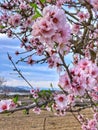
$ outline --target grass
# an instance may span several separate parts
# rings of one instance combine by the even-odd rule
[[[66,116],[62,117],[59,117],[55,116],[50,112],[44,111],[39,115],[34,114],[32,110],[31,110],[29,115],[24,115],[22,111],[11,114],[7,115],[9,114],[1,114],[0,117],[0,130],[81,130],[81,126],[80,125],[77,121],[72,115],[71,113],[67,113]],[[85,116],[88,115],[90,116],[91,115],[91,111],[88,109],[85,110],[81,112],[84,113]]]

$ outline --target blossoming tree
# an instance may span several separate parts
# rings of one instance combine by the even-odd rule
[[[20,41],[22,49],[23,48],[26,50],[27,56],[17,61],[17,64],[24,61],[31,65],[41,63],[47,63],[49,68],[56,68],[59,73],[59,78],[58,85],[61,91],[58,94],[57,92],[53,93],[50,91],[42,91],[31,89],[30,93],[31,93],[34,99],[35,103],[28,106],[23,107],[18,104],[15,100],[4,100],[0,101],[0,112],[8,112],[20,110],[25,109],[29,109],[33,108],[34,111],[40,113],[41,107],[43,106],[49,110],[51,109],[55,114],[61,116],[65,115],[67,111],[74,112],[75,110],[78,114],[78,118],[74,115],[80,123],[83,130],[98,130],[98,0],[35,0],[3,0],[0,4],[0,33],[4,33],[9,37],[17,37]],[[94,116],[93,119],[86,119],[80,114],[80,110],[87,108],[87,107],[92,108]],[[70,52],[73,56],[73,60],[70,66],[66,64],[65,58]],[[12,57],[8,54],[9,59],[12,63],[14,65],[15,69],[28,84],[32,87],[22,74],[18,70],[12,59]],[[38,56],[38,60],[34,60],[34,55]],[[77,100],[79,101],[81,108],[78,108]],[[16,51],[16,56],[23,53]],[[28,55],[30,51],[32,53]],[[77,109],[73,109],[76,107]]]

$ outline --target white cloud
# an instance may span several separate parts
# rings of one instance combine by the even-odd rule
[[[47,65],[45,64],[46,65],[42,64],[44,65],[40,64],[36,64],[38,65],[33,65],[35,66],[31,65],[33,66],[27,65],[28,66],[24,65],[17,65],[18,68],[25,70],[32,70],[32,72],[38,71],[37,72],[39,71],[40,73],[40,71],[43,72],[56,72],[56,69],[51,69],[48,67],[48,63]]]
[[[32,86],[40,88],[50,88],[50,84],[52,83],[54,88],[59,88],[57,87],[58,81],[36,81],[36,82],[31,80],[30,82],[32,85]],[[7,80],[6,85],[15,87],[16,86],[28,86],[28,85],[25,81],[21,80],[13,79],[8,81]]]
[[[22,71],[23,76],[30,81],[31,80],[36,81],[34,82],[38,81],[39,81],[39,82],[44,80],[45,81],[51,81],[49,80],[54,81],[58,80],[59,75],[55,72],[51,70],[49,72],[48,69],[46,71],[38,70],[40,71],[34,70],[32,67],[32,70]],[[18,73],[12,70],[12,69],[14,69],[9,66],[9,69],[7,66],[6,69],[8,68],[8,70],[3,70],[1,71],[1,75],[6,78],[7,81],[14,79],[13,78],[17,80],[18,78],[18,80],[23,78],[19,77]],[[9,70],[10,68],[11,70]]]
[[[5,34],[0,34],[0,39],[8,39],[7,35]]]
[[[48,65],[36,65],[32,66],[26,65],[28,66],[24,65],[16,65],[18,69],[23,70],[21,71],[25,74],[30,73],[42,73],[40,72],[44,73],[48,73],[49,75],[49,71],[51,73],[55,73],[56,75],[56,72],[57,74],[56,69],[52,69],[48,68]],[[2,64],[2,66],[6,67],[12,70],[13,66],[12,64]]]
[[[14,55],[17,50],[20,51],[24,51],[24,49],[23,48],[19,48],[21,47],[17,45],[5,45],[7,44],[3,45],[1,43],[0,47],[0,51],[4,54],[8,52],[10,53],[14,53]]]

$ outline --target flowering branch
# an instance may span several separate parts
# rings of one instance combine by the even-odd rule
[[[32,52],[32,54],[28,55],[21,59],[16,62],[17,65],[19,61],[26,62],[31,65],[41,63],[39,64],[47,63],[50,69],[56,68],[59,73],[59,79],[58,84],[60,91],[52,92],[48,90],[46,91],[41,91],[33,89],[29,90],[32,94],[33,100],[36,103],[26,106],[22,106],[18,108],[16,103],[11,100],[0,100],[0,112],[7,110],[10,112],[14,112],[20,110],[26,109],[27,111],[32,108],[40,114],[40,107],[45,104],[48,110],[52,110],[55,114],[61,116],[66,114],[66,112],[71,112],[76,119],[80,123],[83,130],[93,130],[91,129],[98,130],[98,109],[97,105],[98,97],[98,28],[98,20],[97,22],[98,16],[98,0],[76,0],[78,1],[70,0],[36,0],[38,1],[24,0],[22,2],[19,0],[15,1],[15,0],[10,1],[6,0],[4,2],[0,2],[0,33],[5,33],[9,37],[15,37],[19,39],[21,43],[21,47],[23,47],[28,52]],[[93,109],[94,113],[92,120],[84,118],[79,112],[83,109],[88,108],[88,107]],[[32,89],[32,86],[17,68],[10,55],[8,54],[9,59],[18,73],[26,82]],[[67,66],[65,59],[68,54],[72,53],[72,57],[71,66]],[[31,58],[37,55],[37,61]],[[15,55],[23,54],[17,51]],[[79,117],[75,117],[77,116],[73,113],[76,111]],[[45,118],[43,127],[45,130],[45,123],[46,119]],[[79,101],[83,100],[83,103]],[[16,109],[10,109],[14,107]],[[84,101],[87,99],[87,102]],[[79,102],[77,102],[78,98]]]

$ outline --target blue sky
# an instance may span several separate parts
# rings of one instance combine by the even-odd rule
[[[15,51],[18,50],[22,51],[22,49],[20,47],[20,41],[19,41],[16,39],[10,39],[6,37],[8,36],[2,35],[0,33],[0,76],[4,77],[7,80],[6,85],[11,86],[28,86],[26,82],[21,78],[19,78],[17,73],[13,71],[13,66],[10,61],[9,61],[7,56],[7,52],[11,55],[14,61],[16,61],[20,58],[15,55]],[[39,64],[31,66],[32,65],[28,65],[25,63],[20,63],[16,66],[21,70],[22,73],[34,87],[50,87],[51,82],[55,88],[56,86],[57,88],[58,79],[58,75],[55,69],[49,69],[47,64],[41,64],[41,65]],[[67,63],[69,63],[70,62],[72,58],[71,59],[71,55],[68,55],[66,59]]]

